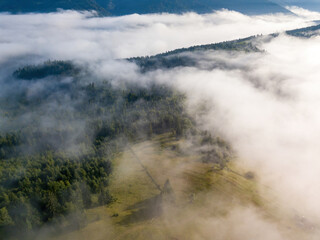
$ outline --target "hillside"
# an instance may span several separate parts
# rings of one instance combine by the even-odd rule
[[[21,13],[26,13],[30,12],[43,13],[54,12],[58,9],[71,10],[69,9],[82,11],[85,10],[91,11],[92,10],[96,11],[102,15],[108,15],[107,10],[99,5],[95,0],[74,0],[70,1],[60,0],[39,0],[35,1],[13,0],[9,1],[5,0],[0,2],[0,11],[4,12]]]
[[[283,6],[287,6],[285,5],[291,6],[295,6],[307,9],[311,11],[319,11],[320,9],[320,5],[318,0],[275,0],[273,1]]]
[[[194,67],[199,65],[198,61],[193,54],[205,54],[209,52],[217,51],[234,52],[262,52],[256,45],[255,40],[257,39],[256,35],[248,38],[212,44],[194,46],[187,48],[183,48],[152,56],[130,58],[128,61],[136,63],[139,67],[142,72],[152,71],[158,69],[169,69],[177,67]],[[210,67],[223,67],[223,64],[216,63]]]
[[[165,0],[141,0],[137,1],[121,0],[75,0],[69,1],[59,0],[60,1],[49,0],[28,1],[14,0],[10,1],[4,0],[0,4],[0,11],[6,11],[15,13],[34,12],[53,12],[57,9],[90,10],[94,10],[103,15],[110,15],[117,16],[138,13],[138,14],[157,13],[167,12],[170,13],[180,13],[193,11],[199,13],[209,13],[215,10],[226,9],[238,11],[247,14],[259,14],[283,12],[284,13],[288,13],[290,12],[276,3],[266,0],[233,0],[229,1],[213,0],[202,0],[198,1],[192,0],[177,0],[173,1]]]
[[[112,79],[98,79],[83,66],[67,61],[47,61],[41,64],[23,66],[12,73],[10,80],[5,84],[15,85],[14,91],[8,91],[0,97],[0,105],[3,116],[0,137],[0,195],[0,235],[9,237],[16,234],[29,235],[34,240],[33,232],[37,234],[39,229],[53,225],[62,232],[66,229],[80,229],[88,224],[85,212],[90,209],[117,203],[119,191],[111,190],[119,184],[112,184],[112,176],[123,177],[127,174],[112,173],[119,163],[116,157],[127,151],[127,147],[149,139],[158,138],[164,134],[171,136],[160,141],[160,146],[165,147],[169,144],[169,149],[174,150],[174,154],[183,155],[182,162],[193,154],[197,154],[194,164],[198,163],[223,170],[233,154],[229,145],[221,139],[196,128],[194,119],[186,111],[185,96],[166,85],[150,81],[147,86],[127,82],[116,86],[112,84]],[[179,150],[183,147],[173,141],[193,141],[193,150],[189,154],[186,150]],[[221,45],[214,46],[221,50],[233,50],[234,45]],[[156,180],[162,190],[166,179]],[[237,45],[238,50],[247,46],[239,41]],[[36,92],[29,92],[34,85],[38,86]],[[138,190],[134,193],[138,198],[142,191]],[[200,181],[198,187],[207,183]],[[134,187],[139,187],[139,184],[132,183]],[[161,155],[157,164],[161,164]],[[175,168],[174,161],[171,166]]]
[[[180,49],[154,56],[117,60],[127,67],[134,65],[134,71],[145,81],[143,85],[129,79],[115,83],[112,75],[98,76],[84,65],[70,61],[48,61],[34,65],[24,65],[4,77],[3,86],[5,90],[0,97],[1,128],[0,137],[0,237],[7,239],[58,239],[77,239],[85,236],[93,240],[106,238],[115,239],[199,239],[195,234],[201,231],[206,239],[217,232],[207,232],[198,222],[224,220],[218,229],[225,228],[223,239],[227,239],[229,222],[235,217],[238,223],[246,214],[263,223],[274,224],[287,236],[306,236],[315,226],[295,211],[277,205],[270,191],[259,185],[259,179],[248,169],[239,167],[232,148],[213,128],[210,133],[202,126],[197,125],[196,118],[201,118],[208,107],[200,102],[191,114],[187,107],[187,97],[169,84],[158,82],[152,78],[152,70],[167,70],[177,67],[237,70],[242,64],[226,64],[233,56],[265,53],[259,44],[279,37],[279,33],[266,36],[254,36],[243,39]],[[317,35],[320,25],[285,32],[292,37],[307,38]],[[241,205],[253,212],[242,212]],[[227,58],[219,58],[220,54]]]
[[[173,1],[164,0],[158,1],[151,1],[145,0],[135,1],[121,0],[112,1],[113,4],[110,10],[113,15],[124,15],[128,14],[137,13],[141,14],[162,12],[177,13],[192,11],[199,13],[209,13],[215,10],[218,10],[223,8],[238,11],[247,14],[258,14],[280,12],[288,12],[287,10],[276,4],[267,0],[233,0],[229,1],[211,0],[203,0],[199,1],[191,0],[183,1],[179,0]]]
[[[202,60],[206,59],[203,56],[210,52],[219,51],[223,51],[231,53],[238,52],[243,52],[247,53],[252,52],[263,52],[264,50],[259,48],[258,44],[262,41],[268,41],[279,36],[279,32],[268,36],[252,36],[247,38],[235,40],[212,44],[194,46],[187,48],[183,48],[152,56],[138,57],[127,59],[128,61],[136,63],[139,67],[142,72],[146,72],[155,70],[160,69],[170,69],[178,67],[199,67],[200,63],[194,54],[203,55],[202,56]],[[306,38],[319,35],[320,25],[314,25],[314,26],[298,29],[287,31],[286,30],[285,34],[295,37]],[[218,61],[213,63],[211,58],[207,61],[211,61],[210,68],[225,68],[228,64]]]
[[[83,228],[72,231],[51,232],[49,240],[67,240],[82,239],[101,240],[105,239],[124,240],[134,239],[138,240],[151,239],[157,240],[180,239],[198,240],[198,233],[201,232],[202,239],[238,239],[239,231],[247,240],[251,236],[252,226],[261,227],[263,220],[268,223],[262,227],[269,228],[270,224],[277,223],[278,230],[282,232],[289,239],[308,239],[309,235],[298,223],[299,216],[292,217],[291,209],[279,205],[271,191],[265,187],[261,188],[253,172],[241,168],[233,162],[227,164],[225,168],[221,169],[214,164],[202,160],[203,155],[194,146],[190,146],[187,139],[178,139],[167,133],[133,145],[114,160],[115,168],[111,177],[110,191],[116,200],[107,206],[90,209],[86,211],[87,221]],[[158,190],[143,168],[144,166],[163,191]],[[246,222],[253,218],[251,226],[242,225],[241,221]],[[44,236],[39,235],[37,240]],[[281,206],[282,212],[278,211]],[[255,216],[258,211],[259,215]]]
[[[115,160],[115,169],[111,179],[110,191],[117,200],[106,207],[87,210],[88,223],[84,228],[78,231],[68,232],[61,234],[53,234],[51,240],[74,239],[79,239],[82,235],[93,240],[112,239],[124,240],[135,239],[195,239],[191,236],[199,229],[199,219],[203,220],[201,214],[205,214],[209,218],[218,218],[227,214],[235,205],[235,201],[255,207],[262,206],[263,202],[256,188],[255,179],[247,177],[245,172],[236,173],[226,169],[220,170],[211,163],[206,163],[201,160],[203,156],[195,147],[190,147],[186,138],[178,140],[169,134],[163,134],[135,145],[125,151]],[[160,192],[137,161],[136,156],[138,158],[163,191]],[[185,215],[194,215],[194,218],[184,219]],[[210,203],[209,198],[216,200]],[[191,225],[189,229],[185,229],[187,225]],[[224,200],[224,204],[219,203]]]
[[[0,102],[1,113],[3,117],[0,134],[0,237],[23,234],[29,234],[47,224],[61,222],[63,226],[71,228],[82,225],[82,216],[85,209],[109,204],[115,198],[109,194],[109,185],[110,175],[113,169],[111,161],[130,143],[140,141],[165,132],[170,132],[178,138],[184,135],[186,130],[192,130],[192,120],[184,111],[184,96],[163,85],[152,84],[147,88],[130,84],[120,87],[116,87],[106,80],[100,82],[82,68],[69,62],[53,61],[48,61],[40,65],[23,67],[14,72],[11,84],[17,84],[16,90],[1,95]],[[43,87],[30,95],[29,89],[35,84]],[[76,214],[78,221],[67,218],[68,214]],[[25,121],[20,121],[23,117]]]

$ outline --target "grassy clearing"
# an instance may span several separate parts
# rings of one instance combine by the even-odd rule
[[[93,240],[108,239],[190,239],[198,230],[197,221],[211,217],[222,217],[228,214],[231,208],[236,205],[242,205],[263,206],[263,201],[257,190],[255,180],[243,177],[244,173],[238,173],[231,163],[223,170],[217,170],[210,164],[201,163],[201,154],[194,152],[185,155],[181,150],[185,140],[178,140],[168,134],[164,134],[149,141],[140,143],[132,146],[134,152],[158,184],[163,188],[168,179],[173,190],[172,194],[163,194],[157,189],[130,150],[126,151],[114,161],[114,170],[110,184],[110,191],[115,200],[109,207],[102,207],[91,209],[86,212],[88,224],[81,230],[64,234],[53,239],[88,239]]]

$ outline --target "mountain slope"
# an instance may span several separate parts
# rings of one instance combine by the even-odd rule
[[[112,2],[112,5],[109,4],[109,10],[115,15],[124,15],[134,13],[141,13],[139,14],[152,13],[163,12],[178,13],[190,11],[194,11],[200,13],[208,13],[220,9],[225,8],[231,10],[239,11],[243,13],[250,14],[258,14],[280,12],[289,12],[279,5],[275,3],[271,2],[267,0],[231,0],[227,1],[215,0],[188,0],[184,1],[180,0],[176,0],[172,1],[168,0],[151,1],[147,0],[134,1],[126,0],[116,0]],[[100,0],[99,3],[104,2]]]
[[[265,36],[251,36],[251,37],[235,40],[211,44],[192,46],[188,48],[184,48],[178,49],[164,53],[158,54],[153,56],[137,57],[127,59],[128,61],[136,63],[139,67],[141,72],[146,72],[155,70],[160,69],[170,69],[178,67],[192,67],[199,66],[199,60],[191,53],[201,54],[210,51],[220,51],[233,52],[237,51],[248,52],[261,52],[264,50],[259,48],[257,44],[265,38]],[[320,24],[314,26],[286,31],[285,34],[295,37],[304,38],[309,38],[313,36],[320,36]],[[221,62],[217,62],[212,65],[207,65],[213,68],[222,68],[227,65]],[[267,39],[278,37],[279,36],[278,32],[267,36]],[[211,61],[213,59],[208,59]]]
[[[231,0],[227,1],[215,0],[142,0],[135,1],[125,0],[73,0],[69,1],[63,0],[40,0],[34,1],[12,0],[4,0],[0,2],[0,12],[3,11],[15,13],[34,12],[54,12],[59,8],[63,9],[84,10],[94,10],[103,15],[107,15],[111,14],[117,16],[138,13],[138,14],[157,13],[165,12],[172,13],[180,13],[193,11],[199,13],[209,13],[213,11],[225,8],[226,9],[238,11],[247,14],[264,14],[269,13],[284,12],[288,13],[289,11],[275,3],[267,0]]]
[[[27,0],[29,1],[21,0],[4,0],[0,2],[0,11],[16,13],[39,12],[44,13],[57,11],[57,9],[74,10],[94,10],[101,14],[106,15],[109,13],[94,0],[74,0],[70,1],[62,0],[39,0],[33,1]]]
[[[275,2],[282,6],[295,6],[307,9],[313,11],[320,11],[320,4],[318,0],[274,0],[274,2]]]

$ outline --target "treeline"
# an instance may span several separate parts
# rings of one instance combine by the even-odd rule
[[[287,31],[286,30],[286,34],[296,37],[304,38],[308,38],[319,35],[320,24],[317,25],[304,28],[298,29]]]
[[[72,213],[82,214],[84,209],[94,206],[106,204],[112,201],[112,198],[108,192],[108,178],[112,169],[109,157],[100,157],[94,154],[91,154],[79,157],[69,157],[51,152],[47,152],[42,154],[2,160],[1,167],[0,224],[6,234],[15,233],[18,231],[21,233],[40,227],[46,222],[59,219],[59,221],[68,221],[64,217]],[[84,217],[77,222],[67,223],[68,224],[84,224]],[[94,200],[93,195],[98,199]]]
[[[31,80],[34,79],[39,79],[44,78],[48,76],[71,76],[75,75],[80,72],[80,69],[73,64],[69,61],[51,61],[49,60],[44,63],[40,65],[32,65],[24,66],[24,67],[17,70],[13,73],[14,77],[21,79]]]
[[[261,52],[254,43],[255,36],[245,38],[232,41],[228,41],[212,44],[194,46],[187,48],[183,48],[156,55],[155,56],[137,57],[128,59],[128,61],[136,63],[140,68],[142,72],[152,71],[158,69],[168,69],[178,67],[197,66],[198,61],[187,54],[190,53],[203,52],[211,50],[237,51],[250,52]]]
[[[110,203],[113,199],[108,190],[109,177],[112,171],[112,166],[111,162],[129,141],[136,141],[150,137],[154,134],[170,132],[178,137],[184,135],[186,131],[192,127],[192,119],[184,112],[184,96],[175,92],[165,85],[151,84],[147,87],[131,84],[120,87],[113,86],[108,80],[100,81],[90,81],[91,76],[83,77],[72,71],[69,62],[51,61],[39,66],[28,66],[20,69],[13,75],[26,80],[17,79],[13,81],[24,81],[20,88],[0,99],[1,111],[6,113],[4,117],[6,123],[0,129],[0,235],[8,238],[18,234],[25,234],[42,227],[45,223],[58,223],[66,227],[79,227],[85,224],[83,214],[85,209]],[[39,90],[33,94],[29,94],[32,84],[40,85]],[[71,81],[61,81],[68,75]]]

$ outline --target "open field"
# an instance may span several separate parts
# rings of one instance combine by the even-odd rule
[[[110,206],[90,209],[86,212],[88,224],[81,230],[63,234],[52,239],[90,239],[94,240],[107,239],[192,239],[200,229],[199,220],[218,219],[225,218],[230,214],[230,210],[248,207],[263,210],[265,218],[276,219],[276,215],[271,214],[267,199],[260,198],[254,173],[248,174],[237,172],[235,165],[230,163],[224,170],[215,169],[212,164],[208,164],[200,162],[201,154],[192,151],[187,155],[183,153],[184,140],[177,140],[168,134],[164,134],[155,138],[151,141],[142,142],[133,146],[118,157],[114,162],[114,169],[111,183],[111,193],[115,200]],[[160,187],[163,193],[157,188],[141,165],[140,161]],[[170,185],[164,186],[168,179]]]

